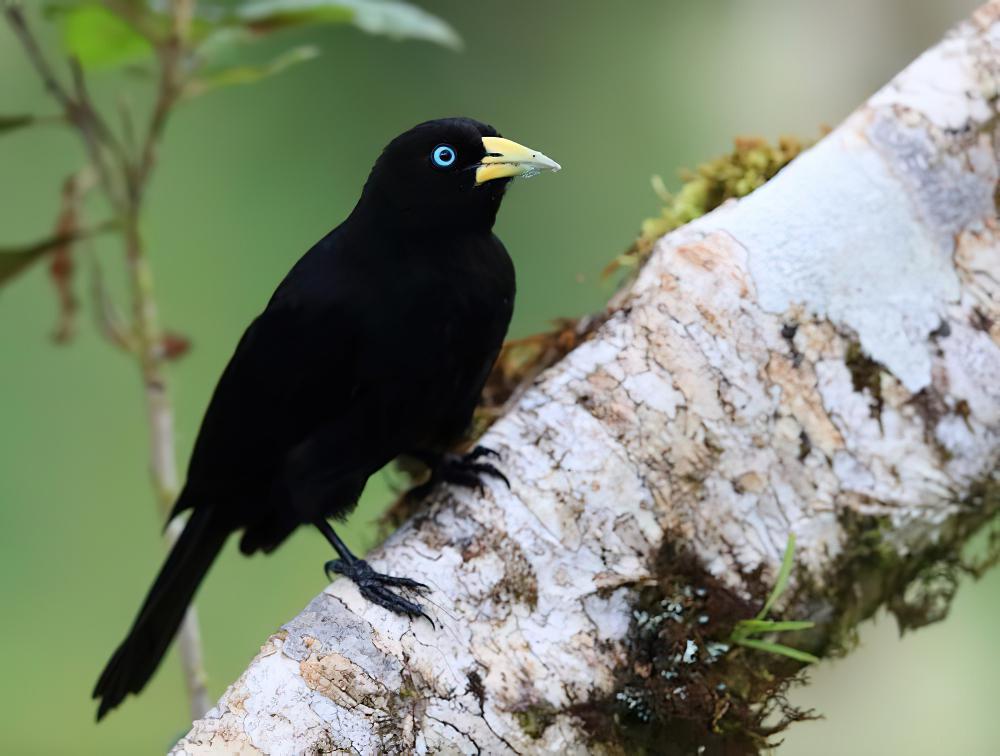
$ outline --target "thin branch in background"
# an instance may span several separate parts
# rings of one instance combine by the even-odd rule
[[[101,333],[117,348],[133,353],[142,376],[149,433],[150,469],[157,500],[164,517],[171,511],[179,486],[174,447],[173,412],[169,398],[165,363],[184,354],[190,345],[185,336],[161,328],[150,265],[140,224],[144,196],[156,164],[159,146],[169,117],[186,94],[259,81],[315,57],[318,50],[307,45],[290,49],[264,66],[236,66],[210,71],[206,79],[198,79],[211,61],[202,37],[192,39],[196,0],[164,0],[151,10],[150,4],[131,0],[102,0],[101,6],[128,26],[97,52],[110,54],[118,65],[126,65],[137,48],[154,53],[159,68],[154,101],[148,120],[138,127],[126,100],[117,100],[116,133],[91,97],[83,71],[96,47],[89,30],[73,32],[64,26],[66,47],[79,57],[70,59],[70,84],[64,85],[34,36],[19,5],[11,0],[0,0],[3,12],[32,65],[62,111],[61,120],[74,128],[83,141],[89,166],[98,178],[98,186],[113,210],[113,224],[123,240],[131,301],[131,317],[118,311],[104,289],[100,271],[93,265],[92,300]],[[281,3],[262,3],[252,12],[214,12],[197,20],[211,30],[258,37],[292,26],[349,24],[369,34],[419,39],[457,50],[461,42],[456,32],[444,21],[401,0],[369,12],[330,15],[322,6],[289,16]],[[198,629],[193,609],[182,623],[178,639],[194,719],[209,709]],[[58,246],[75,242],[64,235],[45,241],[45,246],[0,256],[0,282]],[[10,131],[44,120],[33,116],[0,116],[0,131]],[[182,526],[174,520],[166,529],[167,542],[173,543]],[[65,13],[91,12],[91,6],[68,4]],[[372,11],[381,19],[373,25]]]
[[[165,47],[158,51],[160,63],[160,74],[158,95],[145,139],[141,157],[135,175],[134,196],[133,201],[137,202],[141,200],[141,194],[156,161],[156,151],[171,110],[176,103],[183,90],[178,69],[181,38],[174,34],[165,43]]]
[[[10,248],[0,248],[0,283],[21,273],[28,267],[61,246],[67,245],[117,229],[118,225],[117,221],[109,220],[94,227],[58,232],[41,240],[26,245]]]
[[[72,110],[74,103],[67,92],[59,81],[43,53],[34,36],[29,29],[21,8],[17,5],[6,2],[3,9],[9,25],[24,47],[27,58],[39,75],[48,91],[66,111]]]
[[[160,89],[137,164],[101,116],[90,96],[79,60],[69,59],[74,91],[67,91],[44,55],[20,7],[6,2],[3,12],[44,85],[81,136],[91,167],[99,177],[99,185],[116,214],[114,226],[123,236],[133,307],[133,322],[126,328],[117,318],[109,320],[105,311],[102,327],[109,340],[135,354],[145,388],[152,482],[163,518],[167,518],[180,488],[174,448],[174,423],[164,366],[172,351],[164,347],[153,286],[153,278],[140,233],[141,201],[153,167],[156,150],[168,117],[182,87],[179,67],[193,12],[193,1],[174,0],[171,4],[174,31],[167,40],[154,42],[161,62]],[[187,613],[177,636],[192,717],[200,717],[210,706],[196,612],[192,606]],[[0,279],[8,270],[18,272],[46,252],[64,247],[81,235],[64,233],[20,251],[16,258],[0,259]],[[176,520],[165,529],[168,547],[174,544],[182,527]],[[128,4],[113,4],[122,8],[121,17],[128,23],[133,23],[135,13],[125,13]]]
[[[126,162],[131,162],[137,155],[137,141],[134,122],[129,102],[123,97],[119,96],[116,101],[121,128],[124,153],[126,157]]]
[[[29,255],[33,257],[41,256],[59,246],[69,243],[73,243],[114,230],[118,230],[119,224],[116,220],[110,219],[92,227],[76,229],[70,232],[57,233],[37,241],[21,246],[10,248],[0,248],[0,258],[6,256]]]
[[[0,133],[11,131],[37,125],[51,125],[56,124],[63,125],[67,122],[64,114],[48,115],[18,114],[7,116],[0,115]]]
[[[88,129],[92,129],[95,135],[97,143],[104,146],[114,154],[122,171],[127,171],[128,164],[123,148],[115,135],[94,105],[86,85],[86,81],[82,66],[76,57],[70,57],[69,64],[73,80],[77,107],[81,121],[86,123]]]
[[[31,32],[21,8],[17,5],[7,3],[4,7],[4,12],[9,24],[25,50],[27,56],[49,92],[63,109],[67,120],[76,126],[83,140],[90,161],[97,172],[106,194],[113,207],[120,210],[121,200],[113,184],[110,170],[105,161],[99,134],[95,133],[94,126],[87,113],[92,110],[88,100],[82,104],[76,100],[62,84],[42,51],[35,37]]]
[[[126,352],[135,352],[136,348],[134,336],[130,331],[124,317],[112,298],[105,284],[102,267],[93,250],[88,250],[90,273],[90,292],[94,317],[98,330],[110,344]]]
[[[68,343],[75,333],[76,315],[79,305],[73,286],[75,268],[74,243],[69,241],[56,247],[47,255],[49,260],[48,273],[58,299],[58,321],[52,336],[57,343]],[[61,207],[56,223],[56,234],[71,235],[80,223],[82,201],[94,184],[93,172],[85,168],[69,176],[64,182],[62,193]]]

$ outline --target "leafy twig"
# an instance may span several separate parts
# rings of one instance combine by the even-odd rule
[[[0,248],[0,283],[16,275],[48,253],[62,246],[105,233],[118,228],[118,223],[114,220],[108,220],[96,226],[67,232],[60,232],[38,241],[22,246],[10,248]]]
[[[74,98],[59,80],[30,30],[24,15],[19,5],[7,2],[3,8],[5,17],[24,48],[26,55],[51,95],[62,108],[68,121],[76,126],[83,140],[90,160],[99,177],[108,199],[116,209],[120,209],[120,198],[112,182],[111,174],[104,157],[101,141],[101,128],[93,119],[94,108],[87,101],[81,102]]]
[[[157,153],[168,119],[181,98],[211,88],[249,82],[280,71],[315,54],[311,48],[295,48],[264,67],[237,66],[197,80],[200,67],[206,63],[206,32],[252,39],[286,26],[328,23],[349,23],[371,34],[418,38],[453,46],[459,40],[449,25],[403,0],[396,0],[376,10],[354,0],[319,0],[288,16],[288,3],[257,3],[252,13],[202,14],[195,28],[196,0],[167,0],[155,5],[127,0],[103,0],[103,4],[65,4],[59,17],[73,29],[72,21],[86,21],[65,37],[70,56],[71,85],[64,85],[42,51],[19,5],[9,0],[0,0],[0,7],[37,73],[63,113],[62,119],[77,131],[85,146],[90,169],[98,176],[99,186],[114,211],[114,226],[122,235],[131,294],[132,316],[128,323],[112,305],[95,266],[92,287],[100,328],[109,341],[135,355],[142,375],[150,434],[150,454],[153,483],[164,517],[171,510],[179,485],[174,449],[173,415],[167,387],[166,362],[184,354],[190,342],[183,336],[160,329],[153,278],[141,231],[140,217],[146,191],[157,160]],[[147,124],[137,135],[130,112],[123,101],[118,101],[121,135],[116,134],[88,91],[83,67],[111,61],[124,63],[137,51],[155,53],[158,63],[157,94]],[[200,717],[209,706],[195,614],[192,607],[180,628],[179,643],[194,718]],[[52,249],[64,248],[81,235],[57,234],[53,239],[0,256],[0,283]],[[108,49],[95,49],[93,23],[114,27],[116,42]],[[0,117],[0,131],[10,131],[42,120],[31,116]],[[167,541],[173,543],[182,527],[175,521],[167,527]],[[60,286],[68,279],[68,267],[58,270]]]
[[[83,140],[90,163],[98,175],[101,188],[117,215],[115,223],[123,235],[133,303],[132,337],[126,341],[137,358],[143,378],[150,432],[150,459],[155,491],[164,517],[169,513],[179,488],[174,446],[173,414],[163,367],[169,350],[163,348],[154,293],[152,272],[145,254],[140,231],[141,200],[151,172],[154,155],[168,115],[179,93],[179,67],[194,5],[193,0],[172,0],[173,33],[160,47],[160,90],[138,164],[132,160],[90,99],[82,69],[77,59],[70,60],[74,91],[66,90],[41,50],[19,6],[6,2],[3,12],[40,77]],[[179,630],[179,646],[194,719],[200,717],[210,706],[195,610],[190,608]],[[0,280],[6,270],[17,273],[45,252],[67,243],[66,234],[27,249],[18,250],[17,256],[0,262]],[[167,528],[167,544],[172,545],[181,531],[178,522]],[[118,174],[113,173],[107,155],[113,155]],[[126,188],[124,197],[118,187]]]
[[[44,124],[63,124],[67,121],[63,115],[50,115],[38,116],[30,114],[7,115],[6,116],[0,115],[0,133],[9,132],[32,126]]]
[[[133,202],[138,204],[156,158],[156,150],[171,111],[183,91],[183,84],[180,67],[185,51],[185,41],[189,35],[194,5],[193,0],[171,0],[171,9],[173,25],[170,35],[157,48],[160,65],[160,72],[158,93],[139,162],[134,175]]]

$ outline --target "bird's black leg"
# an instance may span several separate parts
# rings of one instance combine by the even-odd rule
[[[421,460],[431,468],[431,476],[427,481],[411,490],[407,495],[412,499],[422,499],[438,482],[446,482],[470,488],[483,489],[482,476],[498,478],[510,489],[510,482],[501,470],[491,463],[480,461],[483,457],[493,457],[499,459],[499,453],[492,449],[482,446],[476,446],[472,451],[464,455],[449,453],[437,454],[426,452],[414,452],[410,455]]]
[[[391,576],[374,571],[366,561],[355,556],[346,546],[326,520],[321,518],[315,524],[336,551],[339,558],[326,562],[324,568],[328,578],[332,580],[335,573],[343,575],[355,583],[362,595],[371,602],[396,613],[412,616],[422,616],[430,622],[434,624],[421,605],[403,598],[392,591],[391,587],[407,588],[417,591],[430,591],[427,585],[408,578]]]

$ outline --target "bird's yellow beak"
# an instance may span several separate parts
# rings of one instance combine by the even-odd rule
[[[559,171],[561,166],[543,154],[507,139],[499,137],[483,137],[482,141],[487,154],[482,160],[476,170],[476,186],[499,178],[518,177],[531,177],[544,170]]]

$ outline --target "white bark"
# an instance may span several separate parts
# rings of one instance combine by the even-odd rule
[[[400,618],[364,601],[350,581],[338,580],[272,638],[219,702],[176,747],[175,753],[242,752],[580,752],[595,747],[572,706],[614,696],[616,671],[626,664],[634,587],[653,576],[655,556],[666,541],[688,546],[710,573],[749,598],[772,582],[790,531],[797,537],[795,605],[826,624],[853,621],[890,596],[869,584],[845,619],[852,514],[882,517],[881,546],[912,567],[931,546],[952,543],[997,510],[995,483],[1000,441],[1000,238],[996,210],[1000,0],[984,6],[765,187],[659,240],[653,255],[596,335],[543,375],[481,441],[501,453],[513,490],[492,483],[485,495],[450,488],[371,556],[376,568],[431,584],[428,610],[437,625]],[[883,368],[868,389],[855,389],[857,345]],[[526,732],[520,712],[536,707],[553,712],[543,731]],[[791,340],[781,329],[798,324]]]

